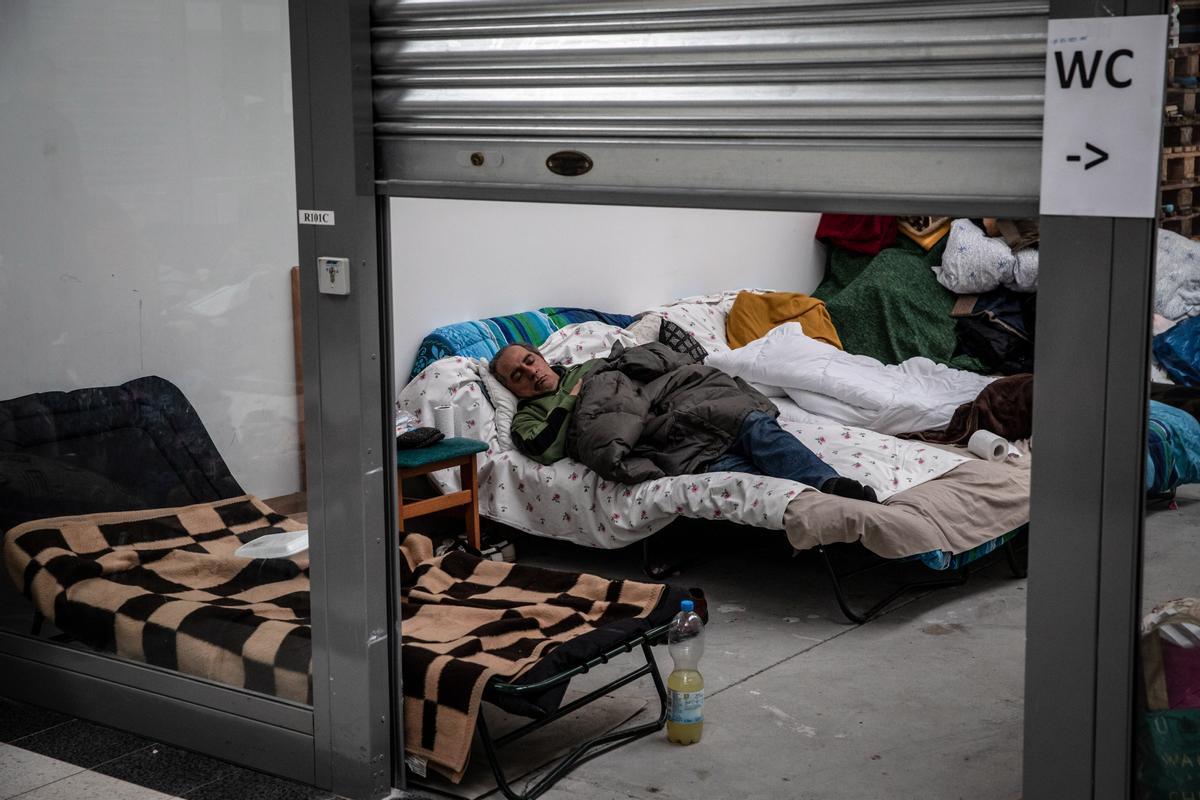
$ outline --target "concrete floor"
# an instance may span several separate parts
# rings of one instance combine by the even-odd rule
[[[671,745],[656,734],[582,765],[545,796],[549,800],[617,798],[917,798],[1016,798],[1020,795],[1024,640],[1025,581],[1015,580],[1002,560],[984,568],[965,586],[906,600],[884,616],[863,626],[850,626],[839,613],[822,566],[810,553],[793,558],[782,536],[732,528],[703,539],[704,556],[673,581],[704,587],[711,611],[701,669],[707,683],[703,742],[686,749]],[[520,560],[637,578],[639,553],[586,553],[551,543],[524,543]],[[858,578],[860,608],[898,578],[925,576],[924,567],[893,567]],[[671,667],[665,648],[657,648],[664,675]],[[718,545],[736,535],[737,552]],[[648,696],[647,688],[636,685],[623,690]]]
[[[1173,510],[1158,504],[1149,509],[1145,530],[1143,554],[1143,610],[1147,611],[1166,600],[1187,596],[1195,597],[1200,595],[1200,485],[1189,485],[1179,489],[1176,501],[1177,509]]]
[[[705,588],[711,611],[702,670],[706,680],[705,731],[701,744],[681,749],[657,734],[585,763],[544,796],[548,800],[744,798],[959,798],[1013,800],[1021,795],[1026,580],[1015,580],[1002,558],[983,568],[967,585],[908,598],[863,627],[847,625],[839,613],[820,562],[810,553],[793,558],[782,537],[735,528],[697,533],[698,560],[672,581]],[[1199,592],[1200,552],[1194,545],[1200,529],[1200,486],[1181,489],[1177,511],[1161,507],[1150,511],[1146,531],[1145,605]],[[640,552],[598,553],[549,542],[522,540],[521,561],[632,578],[639,576]],[[858,607],[896,581],[924,574],[894,567],[859,578]],[[648,689],[635,684],[622,692],[649,697]],[[665,675],[671,664],[664,648],[657,649]],[[598,673],[577,684],[602,683]]]

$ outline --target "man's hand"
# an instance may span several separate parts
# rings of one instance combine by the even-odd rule
[[[582,381],[580,381],[570,390],[569,395],[572,396],[578,396],[582,388]]]

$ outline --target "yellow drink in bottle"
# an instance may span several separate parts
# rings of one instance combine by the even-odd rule
[[[668,677],[667,685],[671,706],[671,710],[666,724],[668,741],[686,746],[700,741],[703,729],[702,703],[703,699],[703,679],[699,671],[675,669]],[[676,717],[687,719],[699,716],[699,720],[694,722],[675,722]]]
[[[693,600],[682,600],[681,610],[674,619],[668,632],[668,647],[674,662],[674,668],[667,680],[668,700],[667,733],[668,741],[685,745],[700,742],[703,728],[703,678],[698,669],[698,664],[703,652],[703,620],[695,613]]]

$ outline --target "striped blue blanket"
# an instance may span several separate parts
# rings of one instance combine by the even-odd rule
[[[1200,482],[1200,422],[1186,411],[1152,400],[1150,406],[1146,463],[1146,490],[1152,494],[1164,494],[1173,490],[1179,485]]]
[[[409,379],[413,378],[434,361],[449,356],[464,356],[489,359],[504,346],[515,343],[542,344],[550,334],[569,324],[596,321],[621,327],[631,324],[634,318],[630,315],[605,313],[589,309],[546,307],[538,310],[479,320],[456,323],[437,328],[422,340]]]

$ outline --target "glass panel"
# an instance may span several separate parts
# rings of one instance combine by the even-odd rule
[[[264,533],[306,529],[298,331],[291,271],[296,260],[295,199],[287,3],[141,0],[119,3],[1,0],[0,5],[0,442],[0,528],[6,529],[1,620],[4,630],[95,649],[303,702],[310,697],[307,557],[303,549],[286,561],[252,562],[235,550]]]
[[[1196,120],[1196,85],[1200,72],[1200,41],[1191,9],[1183,11],[1182,45],[1168,49],[1168,87],[1164,132],[1154,311],[1147,466],[1147,512],[1143,546],[1142,613],[1140,677],[1135,699],[1136,784],[1139,798],[1200,797],[1200,606],[1200,553],[1195,546],[1200,524],[1200,371],[1200,306],[1194,302],[1200,278],[1200,215],[1195,209],[1193,194],[1200,186],[1200,174],[1195,169],[1200,143],[1200,126]]]
[[[523,564],[637,580],[653,576],[706,590],[709,616],[704,658],[706,742],[701,765],[688,751],[670,759],[657,745],[632,746],[579,767],[571,779],[619,789],[630,796],[652,798],[659,787],[685,780],[696,796],[1016,797],[1020,794],[1026,596],[1023,569],[1028,506],[1037,220],[943,220],[767,212],[392,199],[391,226],[398,403],[417,423],[486,442],[478,472],[484,551]],[[738,375],[758,388],[730,390],[780,410],[780,453],[765,444],[775,422],[744,435],[741,420],[713,443],[714,453],[689,460],[678,448],[712,433],[683,423],[656,440],[653,423],[636,434],[640,454],[668,475],[646,481],[578,445],[588,423],[577,416],[561,442],[538,451],[536,413],[502,387],[557,403],[592,359],[609,357],[617,341],[629,349],[644,344],[683,360],[697,346],[714,376]],[[536,346],[562,373],[530,385],[497,348],[516,340]],[[834,570],[850,612],[860,614],[907,586],[868,624],[853,629],[830,584]],[[421,518],[405,524],[441,542],[462,534],[462,524]],[[407,483],[405,495],[453,491],[458,477],[447,473]],[[574,406],[604,403],[592,388],[603,374],[587,372]],[[636,684],[620,693],[658,709],[650,687]],[[981,426],[999,435],[989,446],[963,447]],[[989,286],[966,283],[980,264],[994,270]],[[574,686],[591,688],[614,676],[598,668]],[[885,505],[848,498],[862,483]],[[765,287],[789,294],[738,294],[741,287]],[[672,670],[665,648],[657,648],[663,674]],[[510,365],[490,379],[491,359]],[[850,482],[829,485],[830,468]],[[626,363],[631,382],[648,380]]]

